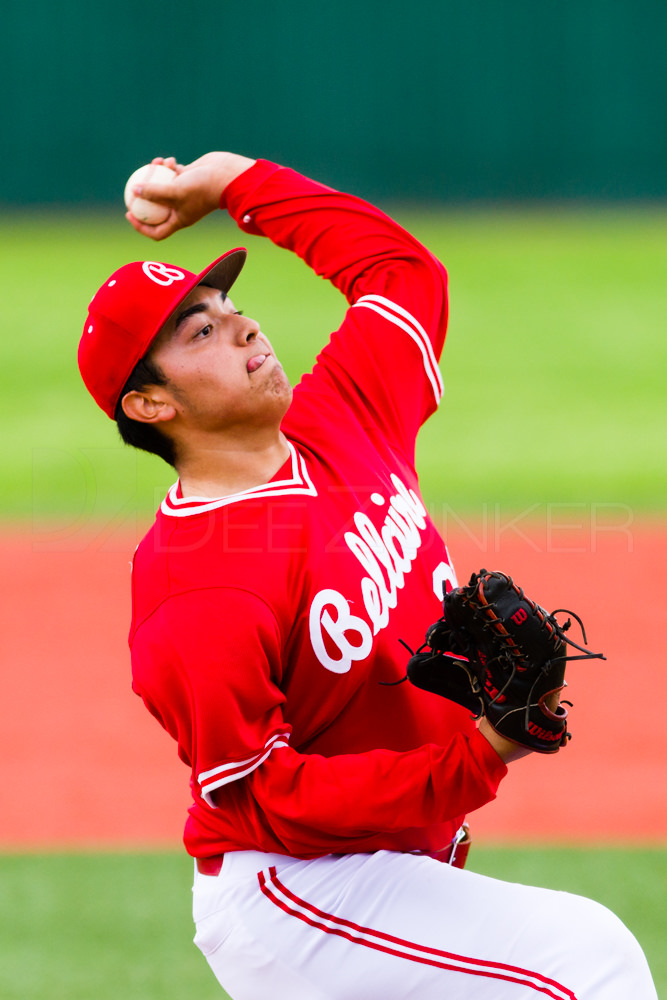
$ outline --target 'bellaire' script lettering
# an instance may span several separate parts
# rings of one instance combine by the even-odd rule
[[[426,511],[415,492],[407,488],[396,475],[390,477],[397,492],[389,498],[389,507],[380,531],[365,513],[357,511],[353,518],[355,529],[344,534],[345,543],[367,572],[360,583],[366,618],[352,614],[347,599],[335,589],[323,589],[313,598],[309,616],[310,638],[315,655],[326,669],[341,674],[349,671],[353,661],[364,659],[370,653],[374,636],[388,624],[390,610],[396,607],[398,591],[402,589],[422,541],[421,532],[426,526]],[[323,639],[326,632],[330,648],[334,646],[340,655],[337,659],[331,656]],[[384,503],[384,498],[375,493],[375,502]]]

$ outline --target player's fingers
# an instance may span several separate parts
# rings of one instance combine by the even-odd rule
[[[145,235],[149,235],[145,231],[147,227],[136,218],[131,212],[127,211],[124,215],[130,224],[136,231]]]
[[[125,216],[132,227],[139,233],[155,241],[160,241],[166,238],[176,231],[181,228],[176,218],[172,213],[169,218],[163,223],[156,225],[149,225],[140,221],[128,211]]]
[[[132,190],[133,195],[151,201],[169,206],[174,204],[182,198],[182,192],[172,183],[150,184],[152,183],[142,183],[134,186]]]
[[[171,169],[176,170],[179,166],[177,163],[176,158],[172,156],[166,158],[162,157],[155,157],[151,160],[151,164],[159,165],[163,165]]]

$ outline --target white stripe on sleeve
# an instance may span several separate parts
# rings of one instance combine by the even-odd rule
[[[439,403],[444,392],[444,386],[431,341],[424,327],[404,308],[380,295],[369,294],[361,297],[352,307],[360,306],[369,308],[393,323],[409,335],[417,345],[422,355],[425,371],[433,390],[436,402]]]
[[[242,760],[230,762],[201,773],[197,776],[203,798],[211,808],[217,808],[211,796],[213,791],[227,784],[244,777],[262,764],[275,748],[289,746],[289,733],[279,733],[271,737],[266,743],[264,748],[256,754]]]

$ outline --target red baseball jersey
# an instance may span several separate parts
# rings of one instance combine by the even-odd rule
[[[420,425],[435,410],[443,390],[437,362],[444,341],[447,315],[446,274],[441,264],[410,235],[376,208],[266,161],[259,161],[227,187],[222,203],[243,229],[293,251],[344,293],[349,305],[343,323],[297,387],[283,426],[291,457],[270,482],[222,499],[182,497],[178,483],[170,490],[134,559],[131,643],[134,690],[177,743],[180,757],[191,769],[192,803],[184,834],[187,851],[199,857],[232,850],[253,849],[306,857],[387,849],[435,853],[448,845],[465,814],[492,799],[506,768],[464,709],[403,682],[408,655],[399,640],[418,646],[429,624],[440,616],[443,587],[456,583],[448,553],[421,500],[414,465],[415,440]]]

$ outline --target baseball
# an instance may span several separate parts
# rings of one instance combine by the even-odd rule
[[[137,185],[142,183],[161,184],[170,183],[175,176],[175,171],[165,166],[158,164],[147,164],[134,171],[129,178],[125,186],[124,197],[126,206],[131,213],[142,222],[148,225],[157,225],[165,221],[169,215],[169,208],[143,198],[134,196],[131,190]]]

